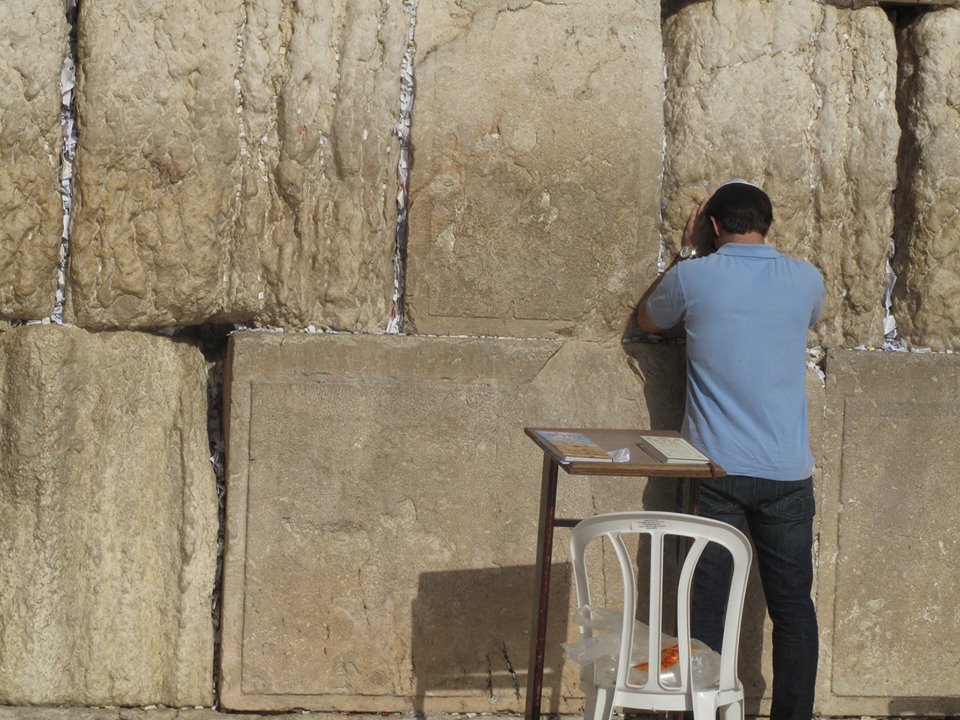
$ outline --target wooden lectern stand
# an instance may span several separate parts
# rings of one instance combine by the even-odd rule
[[[562,467],[570,475],[693,478],[690,512],[696,512],[696,500],[700,478],[724,476],[724,471],[715,464],[669,464],[658,461],[643,451],[638,442],[641,435],[680,436],[674,431],[595,429],[525,428],[525,433],[544,451],[537,544],[536,582],[531,626],[537,628],[531,639],[527,678],[525,720],[540,720],[541,700],[554,527],[571,527],[580,521],[555,518],[558,468]],[[626,462],[575,462],[565,463],[555,448],[543,437],[542,432],[579,432],[609,452],[628,447],[631,459]]]

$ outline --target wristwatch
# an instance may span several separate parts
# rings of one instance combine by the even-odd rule
[[[662,276],[665,272],[684,260],[697,257],[696,250],[691,246],[681,245],[680,251],[674,258],[670,265],[659,271],[657,275]]]

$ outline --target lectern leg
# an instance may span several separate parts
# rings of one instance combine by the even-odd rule
[[[687,512],[692,515],[699,515],[700,509],[700,478],[690,478],[690,498]]]
[[[531,637],[527,679],[525,720],[539,720],[541,712],[541,704],[549,594],[556,501],[558,466],[556,462],[544,453],[537,545],[536,578],[531,627],[537,629]]]

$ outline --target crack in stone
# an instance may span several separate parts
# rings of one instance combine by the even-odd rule
[[[657,271],[660,275],[665,272],[669,263],[668,258],[670,247],[664,225],[665,218],[664,214],[665,182],[667,174],[668,152],[667,142],[668,130],[668,114],[667,103],[668,79],[668,67],[667,56],[669,51],[664,36],[664,28],[666,20],[666,4],[661,2],[660,36],[662,72],[661,82],[662,124],[659,171],[657,185],[659,197],[657,208],[657,229],[659,237],[659,245],[656,263]]]
[[[57,269],[57,284],[54,307],[48,322],[63,324],[63,313],[66,300],[66,282],[69,264],[70,239],[73,193],[73,164],[77,151],[76,72],[78,67],[77,46],[77,33],[79,0],[64,0],[64,11],[69,28],[67,52],[62,65],[60,80],[61,103],[60,120],[62,131],[62,146],[60,156],[60,185],[59,189],[63,210],[62,230]]]
[[[912,146],[911,129],[906,117],[901,93],[905,91],[901,76],[902,67],[907,49],[902,45],[905,41],[900,30],[921,14],[921,7],[907,9],[901,16],[899,8],[887,8],[887,15],[894,27],[897,55],[897,79],[894,103],[901,135],[897,155],[897,182],[891,194],[891,205],[893,212],[892,230],[885,265],[887,280],[882,299],[884,311],[884,339],[881,346],[881,350],[900,351],[908,349],[908,344],[900,338],[895,317],[893,313],[893,294],[898,278],[895,266],[895,259],[898,253],[909,253],[909,248],[897,242],[902,232],[901,218],[898,209],[898,194],[902,191],[904,161],[908,154],[916,151]]]
[[[505,642],[501,641],[501,652],[505,662],[508,673],[510,674],[515,696],[519,701],[521,697],[520,690],[520,685],[518,675],[515,670],[509,656]]]
[[[507,12],[519,12],[528,9],[535,4],[547,6],[560,6],[564,7],[569,4],[564,2],[545,0],[510,0],[506,7],[502,8],[497,11],[497,15]]]
[[[244,158],[250,155],[248,146],[246,125],[244,116],[245,104],[245,98],[241,77],[245,62],[244,36],[248,26],[248,4],[245,0],[240,6],[240,21],[235,41],[237,63],[233,78],[233,82],[236,105],[235,112],[238,120],[237,131],[238,162],[235,172],[235,185],[232,224],[233,232],[233,239],[239,237],[243,212],[243,194]],[[229,261],[232,267],[236,267],[236,260],[239,250],[236,242],[230,242],[228,246]],[[228,271],[227,267],[221,267],[220,277],[225,278]]]
[[[219,667],[222,650],[221,631],[221,618],[224,548],[225,544],[226,509],[225,454],[224,422],[223,418],[225,407],[223,398],[224,376],[227,348],[225,343],[216,353],[212,359],[207,359],[207,376],[208,416],[207,420],[208,440],[211,454],[210,461],[214,472],[217,491],[218,514],[217,549],[216,567],[211,602],[211,614],[215,640],[213,650],[214,655],[212,673],[213,695],[216,703],[219,698]]]
[[[407,40],[400,70],[400,84],[399,115],[394,131],[399,141],[397,172],[397,193],[396,206],[397,212],[394,253],[394,290],[389,318],[385,333],[390,334],[402,334],[404,323],[404,307],[406,283],[409,194],[409,174],[411,159],[411,127],[415,93],[414,60],[416,52],[415,35],[419,0],[403,0],[403,12],[409,15]]]
[[[484,688],[487,694],[488,698],[492,700],[494,697],[494,687],[492,661],[489,654],[485,654],[485,658],[487,663],[487,668],[485,684]]]

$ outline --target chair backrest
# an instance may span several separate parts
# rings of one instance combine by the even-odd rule
[[[661,512],[624,512],[599,515],[583,520],[574,528],[570,543],[579,606],[592,605],[584,552],[590,542],[600,537],[607,537],[617,555],[623,579],[623,621],[616,681],[617,692],[685,694],[693,689],[690,624],[690,603],[693,575],[698,560],[709,542],[715,542],[726,548],[733,556],[733,574],[725,618],[719,690],[732,690],[738,687],[737,670],[741,619],[752,553],[749,541],[739,530],[722,522],[690,515]],[[659,670],[662,647],[664,540],[667,536],[692,539],[680,571],[677,589],[677,635],[679,647],[680,685],[667,687],[661,682]],[[631,664],[630,656],[637,608],[637,580],[633,563],[623,539],[624,535],[649,535],[649,612],[648,671],[645,685],[629,683]],[[592,631],[587,627],[582,629],[582,637],[591,637]]]

